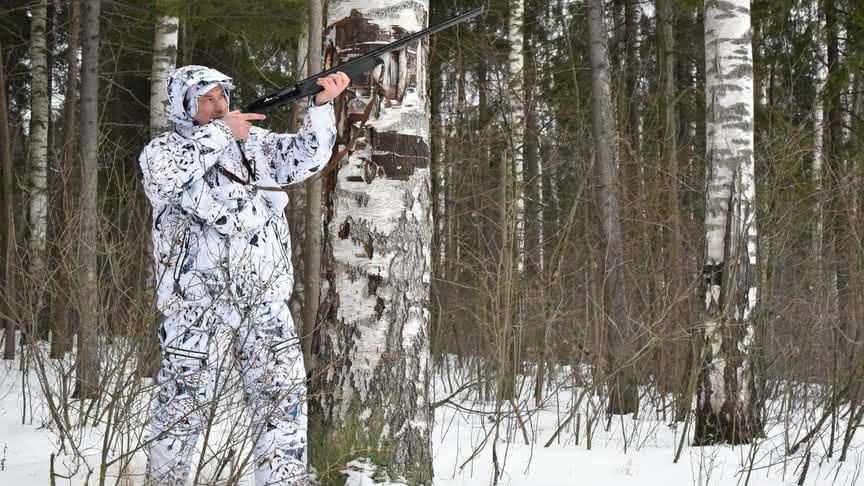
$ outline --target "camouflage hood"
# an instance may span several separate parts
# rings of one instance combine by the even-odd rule
[[[179,129],[188,129],[196,127],[198,123],[192,118],[198,111],[197,98],[217,86],[221,84],[230,107],[230,92],[234,88],[231,78],[216,70],[203,66],[189,65],[177,69],[169,76],[167,84],[167,93],[170,106],[171,118]]]

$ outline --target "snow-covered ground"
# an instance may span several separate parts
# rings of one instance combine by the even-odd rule
[[[820,414],[774,418],[770,422],[765,439],[753,446],[684,447],[679,463],[672,463],[682,432],[657,419],[653,410],[645,410],[639,420],[616,417],[607,432],[605,420],[594,428],[589,451],[586,439],[586,415],[596,413],[598,402],[582,398],[577,416],[546,449],[545,444],[569,413],[571,400],[580,395],[580,390],[553,384],[542,408],[536,410],[529,400],[518,403],[525,432],[512,413],[501,421],[498,442],[494,442],[495,414],[492,403],[477,401],[475,391],[462,393],[435,409],[433,445],[436,486],[490,485],[494,476],[493,443],[501,472],[500,483],[514,486],[597,485],[610,486],[621,485],[776,486],[797,484],[803,467],[805,448],[790,456],[783,454],[785,440],[794,441],[808,431]],[[137,388],[116,365],[112,389],[116,394],[115,405],[88,412],[99,417],[99,426],[74,427],[61,442],[55,425],[49,428],[50,404],[43,399],[34,363],[25,375],[19,371],[19,363],[0,362],[0,486],[48,485],[53,455],[54,485],[100,485],[100,469],[104,463],[104,485],[140,486],[146,461],[142,452],[134,449],[143,441],[150,387]],[[859,431],[845,463],[824,456],[828,433],[827,429],[814,442],[804,485],[864,486],[864,432]],[[214,445],[208,449],[216,451],[233,436],[239,423],[235,414],[214,427]],[[451,396],[452,388],[445,383],[465,383],[467,379],[435,377],[435,394],[438,400]],[[71,386],[72,373],[63,378],[63,372],[49,371],[52,389]],[[69,423],[81,423],[80,414],[91,402],[77,402],[69,408]],[[111,451],[103,457],[107,429],[113,432],[107,436]],[[240,484],[253,486],[251,475],[246,475]],[[351,476],[360,477],[362,467],[357,467]],[[578,446],[576,442],[576,422],[580,425]],[[777,416],[781,415],[776,407],[768,408]],[[216,471],[216,461],[205,470]],[[790,431],[786,436],[784,423],[788,423]],[[118,420],[130,425],[117,427]],[[87,465],[75,460],[83,456]],[[840,421],[843,432],[847,421]],[[354,484],[372,484],[357,480]],[[509,405],[502,413],[511,412]]]

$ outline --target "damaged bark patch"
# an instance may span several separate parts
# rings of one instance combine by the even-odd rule
[[[382,42],[391,42],[388,35],[356,9],[352,9],[348,17],[338,21],[332,26],[335,33],[335,45],[342,48],[340,55],[343,62],[348,59],[366,54],[379,47]],[[365,74],[358,79],[352,79],[352,85],[371,86],[373,71]]]
[[[372,128],[369,135],[370,141],[373,148],[371,161],[388,179],[408,180],[417,168],[427,168],[429,159],[429,150],[425,140],[421,136],[403,134],[392,132],[377,132]]]
[[[350,233],[351,224],[350,223],[351,218],[349,217],[341,224],[338,233],[338,237],[341,239],[347,239]]]
[[[375,167],[372,163],[368,161],[364,161],[363,172],[363,179],[368,185],[372,182],[376,176],[376,172]]]
[[[380,320],[385,308],[385,306],[383,298],[379,297],[376,300],[375,310],[376,316],[376,320]]]
[[[368,275],[368,297],[376,294],[377,289],[381,284],[383,280],[380,275]]]
[[[372,259],[374,254],[373,243],[372,235],[370,234],[369,234],[366,241],[364,243],[364,250],[366,254],[367,258]]]

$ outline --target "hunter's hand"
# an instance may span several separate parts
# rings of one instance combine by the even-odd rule
[[[266,115],[255,113],[243,113],[238,110],[227,113],[221,120],[230,128],[235,140],[244,140],[249,137],[249,132],[252,126],[251,121],[263,120],[266,119]]]
[[[315,82],[325,90],[315,95],[315,101],[316,105],[322,105],[335,98],[345,90],[351,81],[347,75],[340,71],[319,79]]]

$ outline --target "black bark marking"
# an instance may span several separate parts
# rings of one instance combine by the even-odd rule
[[[381,285],[383,278],[379,275],[368,275],[368,297],[376,294],[377,288]]]
[[[381,168],[388,179],[407,180],[414,172],[416,168],[424,168],[428,167],[429,153],[428,146],[422,137],[389,132],[376,132],[373,127],[369,133],[369,140],[373,148],[371,164],[377,168]]]
[[[376,314],[376,320],[380,319],[384,311],[385,307],[384,301],[383,298],[379,297],[376,300],[375,310]]]
[[[348,17],[336,22],[332,28],[335,33],[335,45],[344,48],[340,53],[340,61],[344,62],[352,58],[363,55],[379,47],[379,41],[390,41],[389,37],[385,31],[381,31],[377,25],[371,22],[355,9],[352,9]],[[352,86],[371,86],[373,71],[363,75],[358,79],[352,79]]]
[[[373,244],[373,240],[371,234],[369,234],[366,241],[364,243],[364,250],[368,258],[371,259],[373,258],[374,250]]]
[[[711,265],[709,264],[704,265],[703,270],[703,277],[706,285],[710,286],[713,285],[722,285],[723,267],[723,263]]]
[[[339,230],[338,235],[340,239],[347,239],[350,233],[351,224],[350,223],[350,216],[340,226]]]

